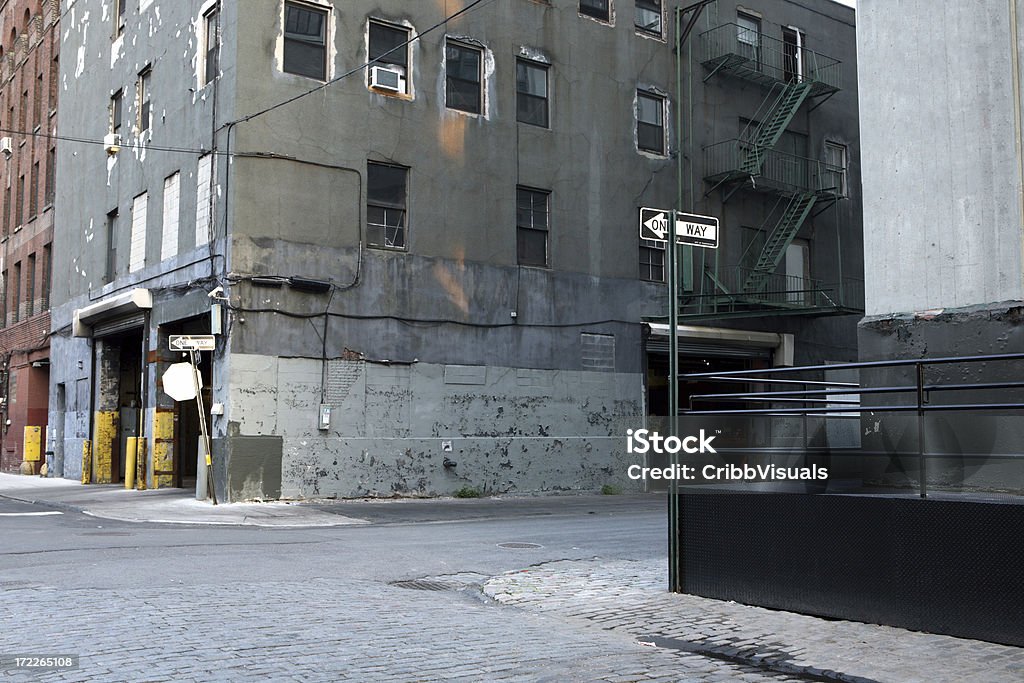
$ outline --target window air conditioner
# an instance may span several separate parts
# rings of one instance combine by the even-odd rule
[[[106,152],[110,155],[115,155],[120,151],[121,139],[120,134],[110,133],[104,136],[104,145]]]
[[[404,78],[402,74],[395,70],[379,66],[375,66],[371,68],[370,81],[370,85],[374,88],[396,92],[404,92]]]

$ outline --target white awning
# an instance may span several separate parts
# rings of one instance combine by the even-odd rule
[[[774,366],[793,366],[794,334],[752,331],[737,329],[679,325],[677,329],[679,339],[692,343],[714,344],[720,346],[728,345],[740,347],[755,347],[773,350]],[[670,325],[660,323],[647,323],[653,337],[669,337]]]
[[[91,337],[94,327],[98,324],[124,317],[130,316],[144,310],[152,309],[153,301],[151,290],[142,288],[137,288],[128,292],[103,300],[80,309],[75,310],[73,320],[73,337]]]

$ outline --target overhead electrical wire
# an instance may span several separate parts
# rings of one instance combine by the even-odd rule
[[[476,0],[472,3],[377,57],[364,63],[309,90],[276,103],[256,112],[222,125],[221,128],[246,122],[320,91],[340,81],[363,71],[391,53],[407,47],[421,38],[446,25],[458,17],[495,0]],[[131,141],[122,141],[121,147],[127,149],[141,148],[149,152],[154,151],[195,155],[203,155],[212,154],[216,156],[286,158],[279,155],[263,152],[229,152],[213,149],[155,144],[151,142],[143,142],[137,138]],[[32,137],[73,143],[106,146],[108,141],[72,135],[61,135],[39,131],[26,131],[0,127],[0,132],[14,136]]]

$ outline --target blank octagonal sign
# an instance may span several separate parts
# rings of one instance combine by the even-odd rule
[[[201,374],[190,362],[173,363],[162,376],[163,391],[176,401],[184,401],[196,399],[196,387],[202,388],[203,384]]]

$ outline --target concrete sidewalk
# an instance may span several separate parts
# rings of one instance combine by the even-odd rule
[[[195,500],[194,491],[182,489],[167,489],[142,491],[128,490],[119,485],[83,485],[72,480],[0,473],[0,497],[85,513],[100,518],[132,522],[208,525],[241,525],[265,527],[323,527],[369,523],[365,520],[329,513],[311,506],[286,502],[213,504]]]

